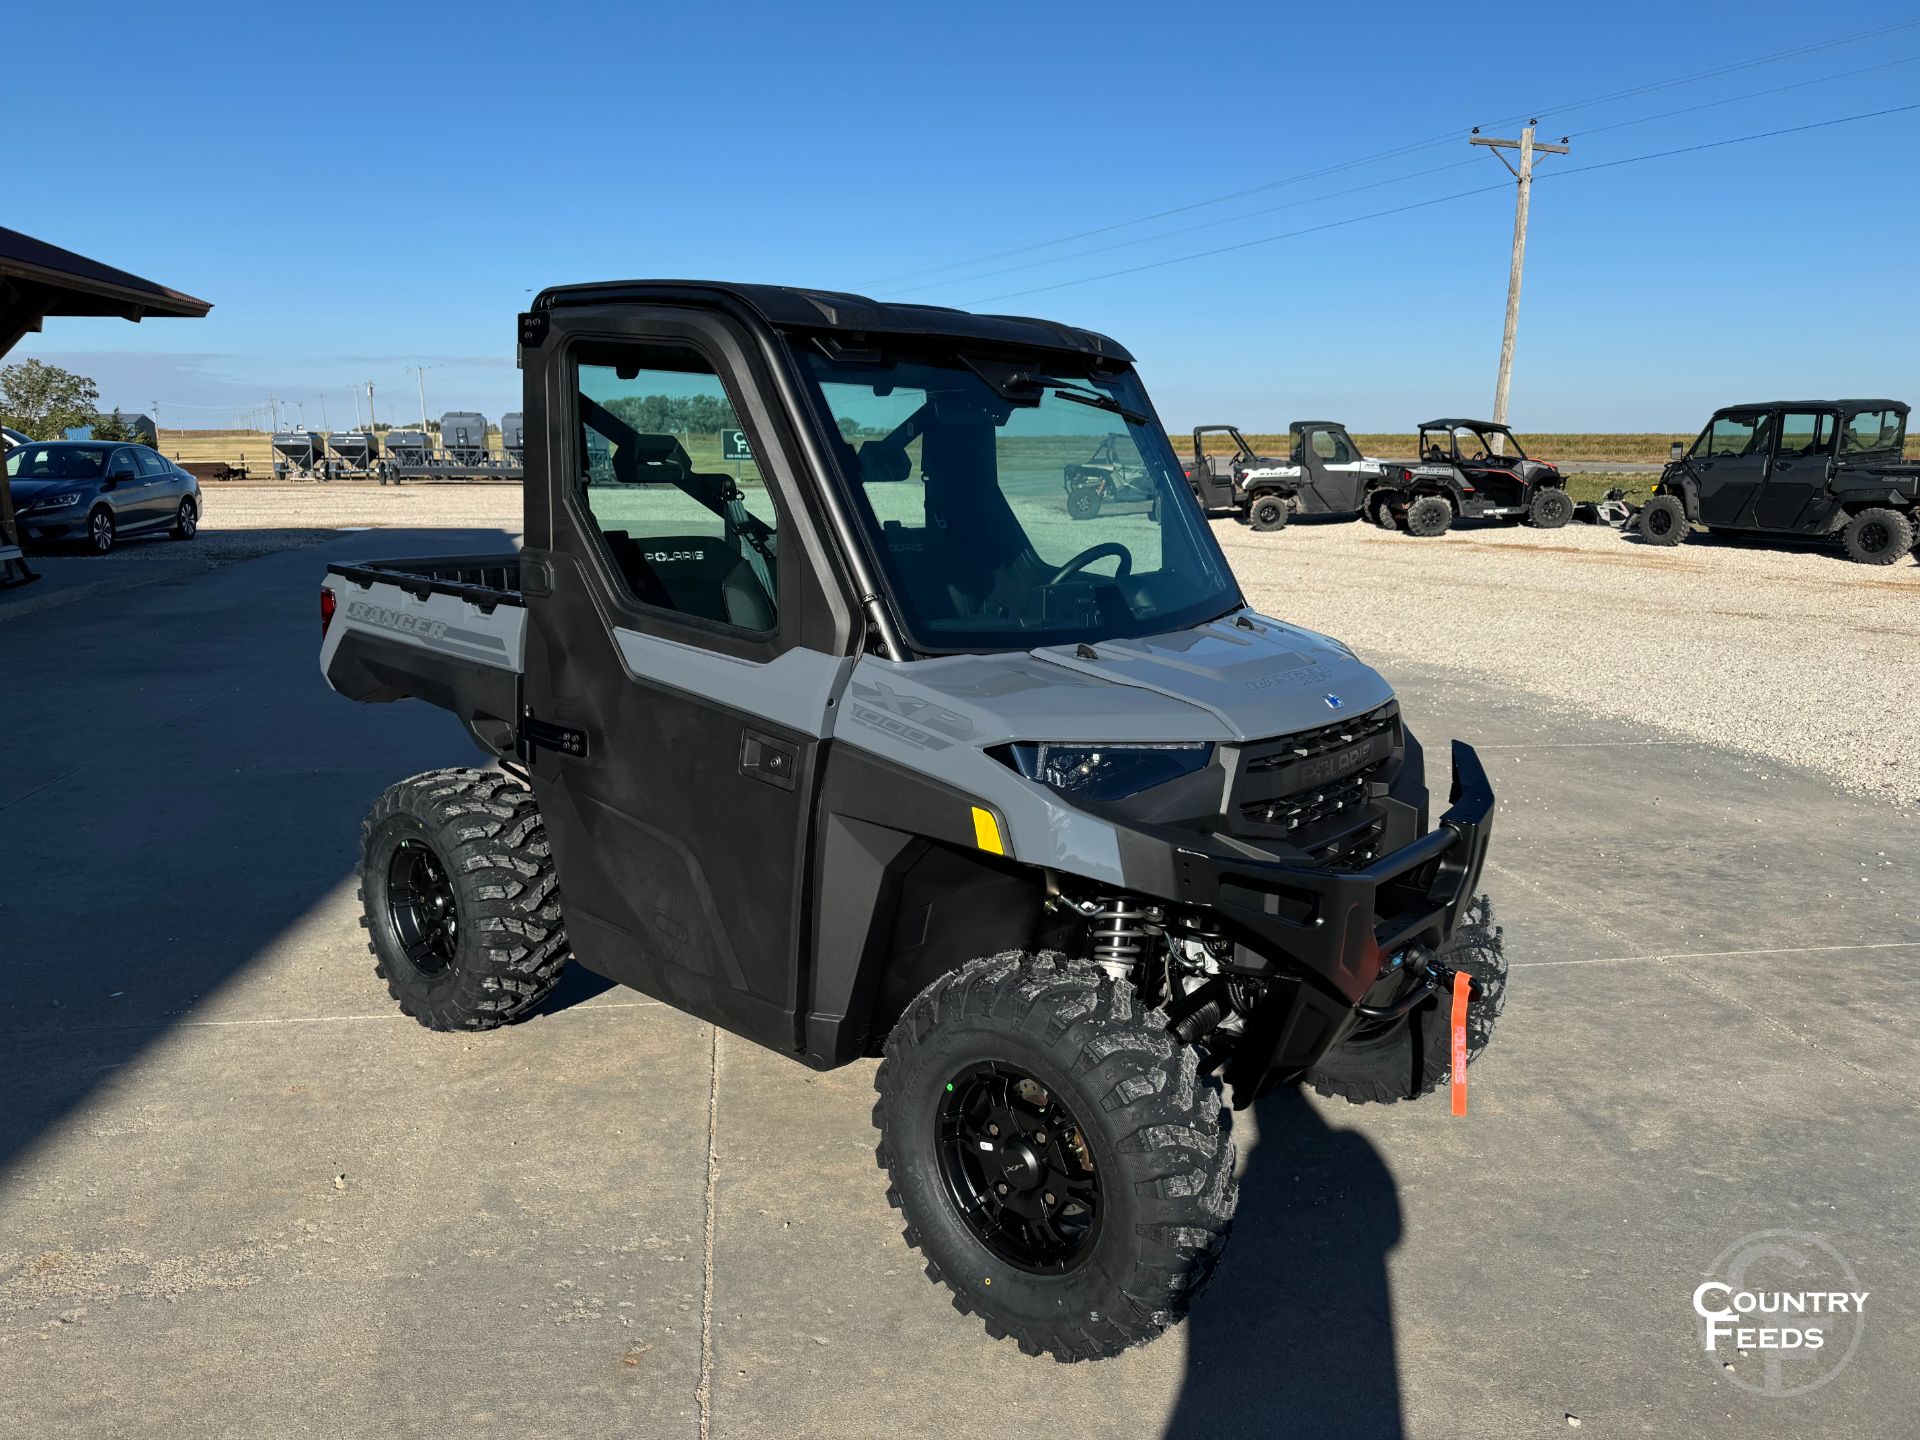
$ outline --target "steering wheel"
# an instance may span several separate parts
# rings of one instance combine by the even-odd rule
[[[1115,542],[1103,542],[1087,548],[1059,567],[1044,582],[1047,586],[1056,585],[1076,574],[1095,561],[1108,556],[1116,557],[1119,561],[1114,580],[1123,580],[1131,574],[1132,554],[1124,545]]]

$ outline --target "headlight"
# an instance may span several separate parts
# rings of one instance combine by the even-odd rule
[[[1211,743],[1121,744],[1017,743],[1010,748],[1020,772],[1074,798],[1101,801],[1117,800],[1203,769],[1211,758]]]
[[[62,508],[78,503],[81,498],[80,492],[75,491],[44,498],[23,509],[30,510],[44,510]]]

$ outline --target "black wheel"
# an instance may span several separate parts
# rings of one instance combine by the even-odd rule
[[[87,547],[92,554],[105,555],[113,549],[117,541],[117,523],[112,510],[104,504],[95,508],[89,516],[86,539]]]
[[[1860,563],[1886,565],[1894,563],[1914,549],[1915,531],[1910,517],[1901,511],[1876,507],[1855,514],[1842,531],[1842,542],[1850,558]]]
[[[937,980],[914,1000],[890,1034],[875,1081],[879,1163],[889,1176],[888,1202],[904,1212],[906,1241],[926,1255],[928,1277],[947,1285],[960,1312],[978,1315],[993,1338],[1014,1338],[1024,1352],[1071,1361],[1109,1356],[1151,1339],[1179,1320],[1209,1278],[1227,1238],[1237,1193],[1231,1140],[1216,1084],[1199,1075],[1194,1053],[1167,1034],[1164,1013],[1142,1007],[1129,983],[1110,978],[1089,962],[1015,952],[976,961]]]
[[[1377,527],[1386,530],[1393,531],[1399,529],[1399,521],[1395,513],[1393,497],[1386,495],[1382,495],[1369,503],[1368,516]]]
[[[1648,543],[1664,546],[1678,546],[1686,538],[1688,527],[1684,508],[1678,497],[1670,495],[1656,495],[1640,510],[1637,523],[1643,537]]]
[[[1070,516],[1078,521],[1092,518],[1098,514],[1101,507],[1101,497],[1098,491],[1090,487],[1082,487],[1069,492],[1067,503],[1067,509]]]
[[[1441,496],[1428,495],[1416,498],[1406,508],[1404,527],[1409,535],[1426,538],[1436,537],[1445,533],[1450,527],[1454,512],[1449,501]]]
[[[1249,506],[1248,515],[1250,527],[1258,531],[1270,531],[1284,528],[1291,517],[1291,505],[1286,498],[1268,494],[1254,497]]]
[[[197,507],[192,497],[184,497],[181,502],[169,534],[176,540],[192,540],[197,533],[198,517]]]
[[[1528,519],[1535,528],[1556,529],[1564,527],[1571,520],[1574,510],[1574,504],[1565,489],[1548,487],[1537,491],[1530,504]]]
[[[1450,1077],[1450,997],[1442,993],[1400,1019],[1375,1026],[1362,1025],[1306,1072],[1303,1080],[1321,1095],[1345,1099],[1352,1103],[1389,1103],[1428,1094]],[[1493,923],[1490,903],[1481,896],[1440,955],[1446,965],[1472,975],[1483,986],[1483,995],[1469,1004],[1467,1022],[1468,1060],[1470,1065],[1486,1047],[1505,1001],[1507,967],[1501,929]]]
[[[360,891],[376,969],[403,1010],[431,1029],[490,1029],[519,1018],[545,998],[569,958],[554,867],[540,814],[530,791],[514,777],[495,771],[461,768],[427,772],[392,786],[380,797],[363,827]]]

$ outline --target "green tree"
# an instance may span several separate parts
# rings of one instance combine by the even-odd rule
[[[40,441],[61,439],[68,429],[93,424],[97,418],[98,387],[92,379],[34,359],[0,368],[0,423],[15,428]]]
[[[104,442],[130,442],[138,439],[117,413],[104,412],[96,415],[91,424],[92,438]]]

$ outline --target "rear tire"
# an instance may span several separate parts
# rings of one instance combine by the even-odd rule
[[[1439,537],[1449,529],[1453,518],[1453,508],[1445,497],[1428,495],[1416,498],[1406,507],[1405,528],[1409,535],[1425,538]]]
[[[1641,534],[1648,543],[1661,546],[1678,546],[1686,538],[1688,527],[1684,507],[1676,496],[1658,495],[1651,498],[1639,513],[1637,523]]]
[[[1912,521],[1906,513],[1892,509],[1877,507],[1856,513],[1842,531],[1842,542],[1850,558],[1859,563],[1889,566],[1908,554],[1914,549],[1915,533]]]
[[[546,998],[569,957],[552,854],[533,795],[518,779],[497,771],[459,767],[420,774],[390,787],[377,801],[363,827],[360,891],[376,970],[403,1011],[434,1030],[487,1030],[521,1018]]]
[[[1565,490],[1550,487],[1542,489],[1535,494],[1529,508],[1529,521],[1534,527],[1544,529],[1556,529],[1564,527],[1572,518],[1574,507],[1571,498]]]
[[[1250,527],[1257,531],[1271,531],[1285,528],[1291,516],[1291,505],[1286,498],[1270,494],[1255,496],[1249,505],[1248,516]]]
[[[1395,514],[1392,497],[1383,495],[1369,503],[1367,513],[1372,523],[1383,530],[1394,531],[1399,529],[1399,521]]]
[[[889,1176],[888,1202],[903,1212],[906,1242],[926,1255],[928,1277],[949,1287],[956,1310],[981,1317],[989,1336],[1014,1339],[1025,1353],[1072,1361],[1110,1356],[1151,1339],[1179,1320],[1210,1277],[1228,1236],[1237,1193],[1227,1121],[1216,1084],[1198,1073],[1195,1054],[1168,1035],[1164,1013],[1143,1007],[1129,982],[1113,980],[1087,961],[1011,952],[973,962],[935,981],[913,1001],[889,1036],[875,1081],[879,1163]]]
[[[173,525],[169,531],[173,539],[185,541],[193,539],[197,533],[198,514],[196,504],[190,496],[182,499]]]

